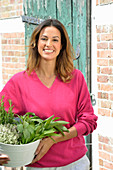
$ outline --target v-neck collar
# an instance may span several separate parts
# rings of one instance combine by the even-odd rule
[[[45,88],[49,90],[52,89],[55,85],[58,78],[56,75],[56,77],[51,86],[52,87],[47,87],[40,79],[36,73],[35,69],[31,74],[31,77],[32,75],[34,79],[39,81],[41,85]]]

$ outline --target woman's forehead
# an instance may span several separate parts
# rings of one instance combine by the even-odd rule
[[[60,31],[55,27],[53,26],[49,26],[45,27],[41,30],[40,35],[40,36],[45,35],[46,36],[47,35],[56,36],[60,37],[61,35]]]

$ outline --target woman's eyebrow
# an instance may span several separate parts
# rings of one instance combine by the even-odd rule
[[[59,36],[53,36],[53,38],[59,38]]]
[[[41,37],[45,37],[47,38],[49,37],[43,34]],[[51,38],[59,38],[59,36],[54,36]]]
[[[46,37],[47,39],[47,36],[45,35],[41,35],[41,37]]]

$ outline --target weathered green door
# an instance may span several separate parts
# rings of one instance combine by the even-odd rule
[[[90,0],[24,0],[24,13],[23,20],[26,24],[25,25],[25,42],[27,46],[29,43],[29,39],[31,35],[33,30],[39,22],[40,24],[41,20],[43,20],[49,18],[55,18],[61,21],[65,26],[69,35],[71,41],[76,53],[77,57],[79,57],[76,61],[74,61],[75,66],[82,71],[87,82],[89,90],[90,92],[90,34],[89,36],[90,30]],[[88,147],[88,156],[91,161],[91,148],[89,144]],[[86,144],[91,142],[91,135],[89,135],[86,139]],[[79,51],[80,52],[80,58],[79,56]]]

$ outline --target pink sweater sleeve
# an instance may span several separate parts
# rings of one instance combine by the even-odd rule
[[[6,111],[8,111],[9,107],[9,103],[8,100],[11,99],[12,103],[12,104],[14,107],[13,111],[14,111],[15,114],[24,114],[24,105],[23,105],[21,92],[18,86],[18,81],[20,81],[18,76],[17,75],[16,79],[14,75],[6,84],[3,89],[0,93],[0,98],[1,100],[2,96],[6,96],[4,98],[4,103]]]
[[[94,112],[91,101],[90,96],[86,82],[83,75],[82,75],[78,77],[78,96],[77,113],[77,123],[73,126],[75,126],[77,130],[78,136],[81,135],[87,135],[93,132],[93,130],[95,130],[97,126],[97,117],[94,113]]]

